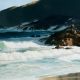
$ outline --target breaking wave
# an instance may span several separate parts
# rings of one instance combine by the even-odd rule
[[[53,29],[56,31],[59,31],[66,28],[65,27],[64,25],[62,28],[59,28],[56,30],[56,26],[53,28],[53,26],[46,31],[46,33],[43,29],[43,31],[39,31],[17,32],[4,32],[4,29],[2,33],[0,33],[0,80],[31,80],[40,80],[38,79],[42,76],[53,76],[65,74],[69,73],[80,72],[80,47],[72,46],[72,49],[57,49],[53,48],[56,46],[49,46],[45,45],[41,42],[38,40],[42,39],[40,38],[46,35],[50,35],[52,33],[48,31],[51,31]],[[37,37],[32,35],[38,35]],[[39,36],[40,34],[41,36],[41,37]],[[34,37],[31,37],[32,36]]]
[[[29,37],[25,38],[19,38],[13,39],[15,38],[11,39],[13,38],[6,40],[0,41],[0,78],[1,80],[5,80],[6,77],[6,80],[10,80],[12,78],[14,80],[37,80],[41,77],[39,76],[44,76],[48,75],[51,76],[55,75],[59,75],[75,72],[79,72],[80,70],[80,50],[79,50],[80,48],[75,46],[68,50],[64,49],[54,49],[55,46],[46,46],[42,44],[39,42],[39,38],[32,38]],[[5,75],[5,79],[4,77]],[[13,77],[14,76],[16,77]]]
[[[51,49],[55,47],[53,46],[48,46],[42,45],[37,41],[40,39],[36,38],[31,39],[33,38],[27,38],[26,42],[25,40],[23,40],[19,41],[21,40],[17,41],[19,40],[15,41],[14,40],[12,41],[13,40],[7,41],[0,41],[0,60],[30,60],[28,59],[33,60],[48,58],[54,58],[59,59],[64,61],[68,61],[69,62],[76,59],[77,60],[79,60],[80,58],[80,53],[79,49],[80,49],[79,47],[76,47],[76,46],[69,50],[63,49],[58,49],[60,50],[55,49]]]

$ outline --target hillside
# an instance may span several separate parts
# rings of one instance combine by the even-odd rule
[[[44,0],[41,0],[37,2],[37,3],[25,5],[19,7],[15,6],[9,8],[2,11],[0,11],[0,25],[3,26],[9,26],[7,27],[12,26],[19,25],[24,22],[33,22],[35,20],[42,20],[50,17],[51,16],[56,16],[55,18],[53,17],[53,22],[56,22],[54,21],[57,16],[62,16],[73,17],[80,17],[80,7],[79,9],[80,5],[79,6],[80,1],[79,0],[75,1],[76,0],[65,0],[67,1],[61,0],[46,0],[48,1]]]

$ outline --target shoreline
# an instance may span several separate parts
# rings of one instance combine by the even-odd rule
[[[72,73],[64,75],[57,76],[53,77],[44,77],[39,80],[80,80],[80,72],[76,73]]]

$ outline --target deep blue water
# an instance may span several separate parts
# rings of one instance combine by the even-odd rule
[[[37,37],[46,36],[52,34],[52,32],[48,31],[33,31],[29,32],[8,32],[0,33],[0,39],[10,38],[14,38],[27,37]]]

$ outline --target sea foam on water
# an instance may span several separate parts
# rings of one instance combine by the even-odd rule
[[[79,50],[80,48],[75,46],[71,49],[65,50],[67,49],[56,49],[52,48],[55,46],[48,46],[42,45],[37,41],[40,39],[36,38],[27,38],[23,40],[19,39],[13,40],[15,39],[10,39],[9,41],[5,40],[1,41],[1,43],[0,43],[2,46],[0,47],[2,50],[0,52],[0,80],[6,80],[4,79],[8,80],[12,79],[13,80],[38,80],[41,76],[45,76],[47,75],[52,76],[65,74],[75,72],[79,72],[80,70],[80,56],[79,58],[80,54],[80,50]]]

